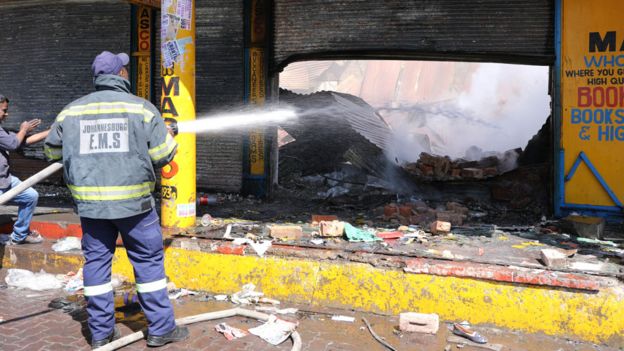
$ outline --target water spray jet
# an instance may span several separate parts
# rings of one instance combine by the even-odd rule
[[[280,109],[264,110],[257,110],[241,112],[220,113],[209,117],[200,118],[195,120],[178,122],[176,125],[172,123],[168,125],[173,129],[176,127],[179,133],[193,133],[197,134],[252,127],[256,127],[264,125],[271,125],[277,123],[282,123],[296,119],[298,115],[295,109],[285,108]]]

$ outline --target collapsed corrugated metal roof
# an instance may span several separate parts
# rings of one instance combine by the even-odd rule
[[[360,162],[360,166],[368,165],[369,171],[373,174],[382,174],[387,167],[388,162],[384,154],[384,150],[391,140],[392,132],[388,124],[375,112],[371,106],[359,98],[351,95],[331,92],[321,92],[308,95],[296,94],[286,90],[280,90],[280,102],[294,106],[302,112],[298,123],[282,126],[296,140],[280,148],[280,175],[298,173],[303,175],[327,172],[334,170],[338,165],[347,161]]]

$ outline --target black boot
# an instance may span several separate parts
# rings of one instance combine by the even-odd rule
[[[148,335],[147,340],[147,345],[151,347],[158,347],[172,342],[176,342],[181,341],[187,339],[189,335],[189,331],[187,327],[183,326],[177,326],[171,331],[163,335],[159,336],[152,335]]]
[[[106,338],[98,340],[93,340],[91,344],[92,348],[92,349],[96,349],[105,345],[119,338],[120,338],[121,334],[118,328],[116,327],[115,326],[113,330]]]

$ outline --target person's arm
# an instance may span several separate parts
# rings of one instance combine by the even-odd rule
[[[37,133],[27,137],[25,143],[26,145],[30,145],[34,144],[43,140],[47,137],[50,132],[50,128],[48,130]]]
[[[145,120],[146,124],[146,130],[148,141],[148,150],[152,163],[155,168],[162,168],[173,159],[177,150],[177,144],[173,137],[166,126],[158,110],[150,104],[150,105],[144,107]]]
[[[42,132],[47,134],[44,147],[44,151],[46,158],[50,161],[57,161],[62,159],[62,127],[60,122],[55,121],[51,127],[48,131]]]

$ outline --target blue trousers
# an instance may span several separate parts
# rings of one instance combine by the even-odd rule
[[[84,278],[84,291],[87,301],[88,323],[93,340],[101,340],[108,336],[113,330],[115,324],[114,311],[114,299],[111,281],[111,267],[117,234],[121,233],[128,257],[133,265],[139,301],[148,322],[148,334],[153,335],[163,335],[176,328],[172,304],[168,298],[164,268],[164,253],[161,229],[157,212],[153,209],[146,213],[122,219],[95,219],[80,217],[83,232],[82,247],[86,263],[83,270]]]
[[[31,187],[25,190],[11,200],[18,205],[18,215],[11,236],[14,241],[23,241],[30,233],[30,225],[38,200],[38,192]],[[11,176],[11,183],[8,188],[0,189],[0,195],[19,185],[22,182],[15,176]]]

